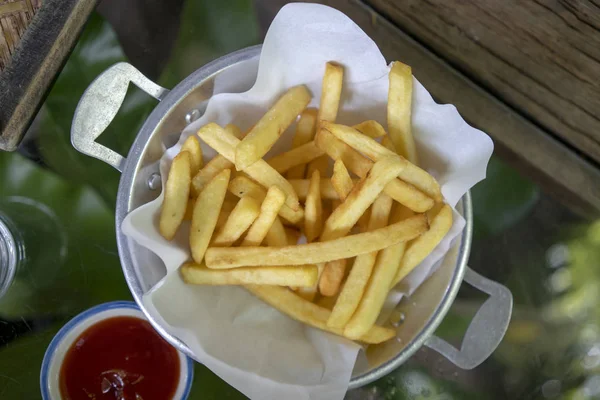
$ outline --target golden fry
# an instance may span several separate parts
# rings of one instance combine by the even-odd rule
[[[239,139],[241,139],[245,136],[244,135],[240,128],[233,124],[228,124],[224,127],[225,131],[226,131],[234,136]]]
[[[190,135],[184,142],[182,146],[181,151],[186,151],[189,153],[191,166],[191,176],[195,176],[203,165],[203,156],[199,141],[197,135]]]
[[[233,194],[239,197],[250,196],[260,203],[262,203],[267,193],[267,191],[260,185],[245,176],[238,176],[230,181],[229,191]],[[292,210],[287,204],[284,204],[279,211],[279,215],[293,224],[296,224],[300,222],[304,216],[304,212],[301,208],[297,211]]]
[[[293,246],[277,247],[255,247],[223,248],[217,247],[209,248],[206,253],[206,265],[210,268],[221,269],[260,265],[288,265],[317,264],[340,259],[354,257],[358,255],[382,249],[396,243],[413,239],[428,229],[427,217],[423,215],[417,215],[401,222],[369,232],[356,234],[325,242],[317,242]]]
[[[173,160],[167,179],[159,223],[159,230],[162,236],[168,240],[172,240],[176,233],[184,218],[188,201],[191,179],[191,164],[189,152],[185,151],[179,153]]]
[[[241,245],[242,246],[259,246],[263,241],[274,222],[280,209],[284,205],[285,199],[285,194],[277,186],[272,186],[268,191],[260,207],[260,214],[248,231]]]
[[[210,180],[224,169],[234,169],[234,164],[218,153],[217,155],[210,160],[207,164],[196,173],[192,180],[192,189],[196,197],[199,193]],[[227,124],[224,129],[230,134],[238,138],[242,138],[242,132],[235,124]]]
[[[388,149],[374,140],[352,128],[338,124],[322,123],[323,128],[331,133],[339,139],[356,150],[361,152],[374,161],[378,160],[382,157],[396,155],[394,152]],[[432,176],[422,169],[411,163],[406,161],[402,158],[404,161],[404,167],[399,176],[400,179],[414,186],[432,198],[437,201],[441,201],[442,197],[440,187],[438,183]]]
[[[318,113],[318,121],[335,121],[337,116],[341,95],[344,71],[342,66],[331,62],[327,62],[326,65],[325,71],[322,83],[322,87],[320,105]]]
[[[180,269],[183,280],[187,283],[201,285],[245,285],[249,284],[270,285],[278,285],[283,286],[292,285],[300,287],[312,286],[316,283],[318,276],[317,266],[312,265],[300,266],[258,267],[240,268],[228,270],[218,270],[210,269],[205,266],[191,263],[186,263]]]
[[[378,255],[369,280],[364,288],[361,300],[352,317],[344,329],[344,334],[351,338],[357,338],[372,327],[380,313],[388,293],[389,286],[394,277],[398,264],[404,253],[406,242],[399,242],[380,251]],[[410,212],[402,207],[396,207],[392,216],[393,223],[400,223],[414,217],[408,217],[408,219],[404,219]]]
[[[249,228],[260,214],[260,204],[250,197],[242,197],[230,214],[229,217],[223,226],[215,236],[212,242],[212,246],[222,246],[226,247],[230,246],[240,238]]]
[[[344,201],[351,191],[354,186],[354,183],[351,178],[342,160],[340,159],[334,161],[333,174],[331,179],[331,183],[337,194],[340,200]]]
[[[320,175],[324,177],[328,175],[329,165],[329,159],[327,155],[323,155],[308,163],[307,169],[307,177],[311,177],[314,171],[319,171]]]
[[[282,153],[268,160],[268,164],[280,173],[284,173],[294,167],[303,165],[308,163],[324,154],[323,151],[318,148],[312,140],[287,152]]]
[[[349,233],[351,229],[366,210],[375,200],[383,190],[387,183],[395,178],[398,172],[402,167],[402,163],[399,161],[400,157],[396,156],[379,160],[369,172],[366,178],[359,182],[352,190],[346,199],[331,215],[325,223],[321,237],[321,241],[325,241],[341,237]]]
[[[339,200],[339,196],[334,188],[331,179],[320,179],[320,184],[321,198],[324,200]],[[310,183],[310,179],[299,179],[295,180],[291,180],[289,181],[292,186],[298,195],[300,200],[305,200],[307,196]],[[353,180],[353,184],[355,184],[359,181]]]
[[[237,201],[232,201],[228,199],[226,197],[221,208],[217,221],[215,228],[216,229],[220,229],[226,222],[230,215],[232,211],[235,207],[237,203]],[[192,207],[192,211],[193,213],[193,209]]]
[[[325,331],[331,332],[338,335],[343,335],[342,330],[327,327],[327,320],[329,319],[330,311],[306,300],[287,288],[277,286],[259,285],[247,285],[246,289],[265,302],[281,312],[298,321]],[[393,329],[375,326],[358,340],[362,342],[371,344],[382,343],[394,337],[396,332]]]
[[[292,124],[296,118],[306,107],[311,100],[311,96],[307,89],[303,84],[289,89],[263,116],[250,131],[246,137],[235,148],[235,153],[233,161],[237,170],[244,170],[261,159],[270,149],[279,138],[282,133]]]
[[[300,146],[313,140],[317,119],[317,110],[313,108],[309,108],[302,112],[298,121],[296,130],[292,145],[292,149]],[[289,179],[301,179],[305,177],[306,165],[298,165],[288,170],[286,177]]]
[[[378,253],[372,252],[357,256],[353,266],[336,302],[331,315],[328,321],[328,326],[342,329],[348,322],[356,310],[364,292],[374,266]],[[392,199],[385,194],[381,194],[373,204],[368,230],[373,230],[381,228],[387,224],[392,206]]]
[[[273,223],[267,234],[266,238],[266,242],[268,246],[275,247],[284,247],[288,245],[286,230],[285,229],[279,218],[276,218]]]
[[[368,120],[353,126],[353,128],[357,130],[363,134],[375,139],[376,138],[383,137],[387,135],[382,125],[376,121],[372,120]]]
[[[318,284],[319,292],[324,296],[330,297],[338,294],[340,285],[346,271],[347,263],[347,259],[339,259],[328,262],[324,265],[320,275]]]
[[[215,228],[219,214],[223,204],[228,185],[231,170],[227,169],[221,172],[210,181],[198,196],[195,203],[191,224],[190,235],[189,241],[193,260],[199,264],[203,261],[204,255],[209,244]]]
[[[389,75],[389,86],[387,112],[387,120],[389,132],[392,142],[396,148],[396,152],[417,166],[418,162],[417,154],[411,127],[412,91],[412,72],[410,67],[400,62],[396,61],[392,65]]]
[[[288,227],[284,227],[286,235],[287,243],[286,245],[293,245],[297,244],[302,234],[302,232],[296,229]]]
[[[366,158],[357,151],[342,141],[338,139],[331,133],[324,129],[321,129],[316,137],[317,146],[324,150],[334,160],[341,159],[347,168],[360,177],[364,177],[372,167],[374,162]],[[434,206],[434,200],[413,186],[396,178],[387,184],[384,192],[395,200],[416,212],[424,212]]]
[[[260,159],[244,170],[246,174],[266,188],[273,186],[278,186],[286,195],[286,203],[293,211],[301,211],[297,195],[287,180],[271,167],[264,160]],[[210,123],[199,130],[197,134],[203,141],[222,155],[231,162],[235,161],[235,152],[236,146],[241,142],[235,136],[229,133],[216,124]]]
[[[200,193],[208,182],[214,178],[217,174],[226,169],[231,169],[235,166],[233,164],[221,155],[217,155],[212,159],[196,174],[192,180],[192,184],[193,190],[196,196]]]
[[[356,185],[345,200],[331,215],[326,222],[320,240],[325,241],[338,238],[347,235],[353,227],[371,204],[375,201],[389,181],[394,180],[402,166],[399,156],[395,156],[386,159],[382,159],[375,164],[365,179]],[[332,295],[337,293],[345,273],[345,262],[337,259],[335,262],[327,263],[320,277],[319,286],[321,294]]]
[[[446,235],[450,229],[453,221],[452,210],[449,205],[444,205],[436,216],[432,220],[430,224],[430,229],[421,236],[406,244],[406,249],[402,258],[398,269],[391,285],[393,287],[405,277],[430,254]]]
[[[318,238],[321,233],[323,226],[323,216],[322,203],[320,193],[320,175],[318,171],[314,171],[310,181],[309,191],[306,199],[305,208],[305,218],[304,222],[305,230],[305,235],[309,243]]]

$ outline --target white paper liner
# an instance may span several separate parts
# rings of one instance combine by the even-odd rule
[[[143,297],[143,301],[149,313],[171,334],[183,341],[203,364],[251,399],[342,399],[347,389],[359,347],[353,343],[293,321],[238,287],[213,287],[185,285],[177,272],[178,267],[190,258],[188,239],[189,223],[185,223],[172,243],[163,239],[158,232],[158,218],[163,194],[157,199],[131,212],[123,222],[122,229],[125,234],[160,257],[166,266],[167,276]],[[187,137],[209,121],[220,124],[235,123],[244,131],[253,125],[286,89],[299,84],[306,84],[314,97],[310,106],[317,107],[319,103],[321,79],[326,61],[336,61],[345,67],[345,75],[341,106],[337,122],[351,125],[367,119],[375,119],[385,126],[389,67],[375,43],[356,25],[340,12],[322,5],[294,3],[282,8],[269,29],[262,50],[257,73],[255,60],[245,62],[219,76],[215,84],[215,94],[208,103],[204,115],[184,130],[178,144],[167,150],[160,163],[161,176],[166,177],[172,160]],[[474,185],[485,177],[486,166],[493,150],[492,140],[482,132],[469,126],[461,117],[454,106],[436,104],[425,88],[414,78],[412,118],[413,129],[421,165],[440,181],[445,199],[452,207]],[[403,294],[410,294],[428,277],[464,227],[464,219],[455,211],[452,229],[439,246],[406,278],[401,282],[388,299],[387,307],[395,306]],[[290,148],[293,130],[288,130],[270,152],[275,154]],[[202,143],[205,162],[214,156],[214,151]],[[246,93],[235,93],[251,87]]]

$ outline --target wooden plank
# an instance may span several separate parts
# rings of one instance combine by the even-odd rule
[[[11,58],[0,75],[0,150],[12,151],[16,149],[23,135],[36,114],[46,93],[76,41],[88,17],[94,9],[98,0],[44,0],[35,17],[30,22],[18,44],[11,53]],[[38,0],[31,2],[33,9],[42,2]]]
[[[587,215],[597,215],[600,211],[600,171],[573,150],[558,141],[510,107],[472,81],[386,20],[369,7],[356,1],[331,0],[323,2],[340,10],[350,17],[376,42],[387,60],[398,59],[412,66],[415,75],[438,101],[455,105],[463,117],[471,124],[487,132],[494,140],[497,150],[515,166],[539,184],[546,192],[551,194],[574,211]],[[279,9],[288,1],[280,0],[255,0],[260,22],[268,25]]]
[[[600,160],[600,5],[588,0],[537,0],[533,1],[513,0],[491,1],[465,0],[366,0],[371,6],[473,80],[494,93],[499,98],[596,161]]]

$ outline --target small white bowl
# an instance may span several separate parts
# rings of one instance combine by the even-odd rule
[[[136,303],[129,301],[116,301],[98,305],[87,310],[78,315],[65,324],[55,336],[46,351],[42,364],[40,378],[41,393],[43,400],[61,400],[59,378],[60,369],[66,353],[70,348],[76,338],[88,328],[100,321],[108,318],[120,316],[131,316],[147,320]],[[193,361],[184,354],[177,351],[180,361],[180,374],[178,386],[173,400],[184,400],[188,397],[191,387],[193,376]]]

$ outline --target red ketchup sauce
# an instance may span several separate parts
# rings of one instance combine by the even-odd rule
[[[180,371],[180,363],[177,351],[159,336],[147,321],[135,317],[123,316],[106,319],[91,326],[76,339],[67,352],[60,370],[60,391],[63,398],[71,400],[154,400],[167,400],[172,398],[178,386]]]

